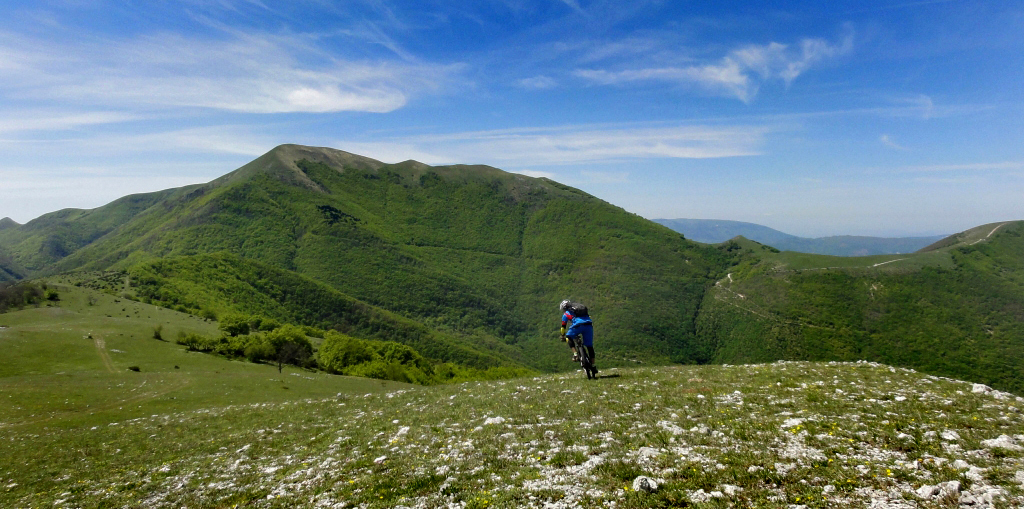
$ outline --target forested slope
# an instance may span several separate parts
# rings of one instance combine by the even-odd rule
[[[960,235],[928,252],[889,262],[877,262],[860,267],[792,268],[779,256],[752,257],[729,273],[705,298],[699,321],[700,361],[728,363],[764,361],[778,359],[849,360],[865,359],[912,367],[933,373],[960,377],[1019,392],[1024,391],[1024,221],[973,229],[974,237]],[[924,265],[917,261],[922,257],[931,257]],[[939,256],[948,258],[948,263],[938,263]]]

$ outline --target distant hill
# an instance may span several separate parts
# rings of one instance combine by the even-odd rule
[[[881,254],[897,254],[914,252],[944,238],[945,236],[890,238],[859,236],[833,236],[818,238],[804,238],[784,233],[762,225],[738,221],[694,219],[653,219],[657,223],[665,225],[694,241],[715,244],[740,236],[783,250],[839,256],[865,256]]]
[[[709,292],[702,306],[698,326],[700,362],[740,363],[782,359],[829,360],[874,360],[987,383],[1017,392],[1024,392],[1024,220],[981,226],[950,237],[921,253],[853,258],[761,250],[732,240],[726,248],[746,259],[737,265]]]

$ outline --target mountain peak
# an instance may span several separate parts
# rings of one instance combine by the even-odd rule
[[[0,220],[0,230],[14,227],[21,226],[19,224],[9,217],[5,217]]]

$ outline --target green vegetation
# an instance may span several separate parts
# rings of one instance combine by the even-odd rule
[[[412,161],[391,165],[334,150],[284,145],[212,183],[124,198],[93,211],[58,211],[21,226],[11,222],[0,229],[0,264],[29,276],[75,273],[80,286],[190,314],[211,324],[218,319],[232,330],[181,337],[192,349],[269,362],[309,365],[318,359],[302,344],[284,341],[284,351],[267,345],[275,328],[238,322],[235,315],[266,319],[311,330],[332,331],[367,342],[378,355],[363,367],[346,364],[338,372],[390,373],[391,378],[434,382],[525,369],[555,371],[570,368],[565,350],[557,343],[555,303],[566,297],[588,303],[595,321],[598,365],[602,368],[650,364],[765,361],[779,359],[844,360],[871,359],[989,383],[1003,389],[1024,390],[1024,332],[1020,325],[1022,259],[1018,224],[985,225],[951,237],[914,254],[838,257],[781,251],[740,237],[714,247],[700,244],[568,186],[480,166],[433,167]],[[433,370],[384,360],[379,344],[401,343],[423,357]],[[174,341],[178,334],[148,325],[148,335]]]
[[[73,426],[52,421],[5,426],[0,448],[0,505],[15,507],[50,506],[95,507],[334,507],[535,507],[559,503],[565,507],[614,507],[629,509],[656,507],[952,507],[988,496],[994,507],[1016,507],[1024,503],[1024,492],[1015,476],[1022,469],[1024,422],[1013,397],[973,385],[871,363],[783,363],[764,365],[611,369],[612,377],[590,382],[578,374],[424,387],[399,386],[312,396],[303,372],[261,384],[266,396],[234,387],[228,392],[242,404],[155,410],[156,404],[138,399],[145,408],[92,419]],[[211,376],[167,393],[185,398],[191,389],[215,398],[223,380]],[[121,372],[118,377],[126,387],[138,388],[148,369]],[[640,475],[658,480],[655,492],[635,491],[633,481]],[[90,389],[52,386],[39,390],[63,398]],[[11,394],[0,384],[0,398]]]
[[[731,256],[718,249],[689,242],[673,232],[567,186],[480,166],[431,167],[413,162],[390,165],[333,150],[284,145],[212,183],[133,197],[90,211],[61,211],[0,232],[0,243],[35,276],[70,271],[99,271],[114,278],[104,289],[208,317],[237,312],[409,345],[429,358],[480,369],[524,364],[534,369],[551,370],[567,368],[564,352],[556,343],[557,303],[568,296],[588,303],[594,311],[602,366],[629,365],[636,360],[659,363],[691,360],[697,311],[706,289],[730,262]],[[61,249],[40,252],[42,240],[59,237]]]
[[[903,257],[854,259],[845,267],[836,266],[834,258],[789,255],[750,257],[706,296],[699,323],[702,362],[760,362],[778,359],[837,360],[868,359],[981,382],[1016,392],[1024,391],[1024,256],[1024,222],[1015,222],[997,228],[991,224],[984,232],[995,232],[982,243],[949,243],[941,249]]]
[[[0,314],[12,309],[21,309],[27,306],[37,305],[46,300],[59,300],[59,294],[54,290],[44,290],[44,287],[31,282],[22,282],[18,283],[10,282],[4,283],[0,281]]]
[[[253,324],[263,332],[273,329],[270,320],[339,331],[356,336],[401,342],[434,359],[485,369],[491,367],[517,364],[511,359],[514,352],[499,342],[467,341],[458,336],[435,331],[415,321],[346,296],[326,285],[312,281],[295,273],[225,253],[166,259],[136,266],[119,277],[131,281],[130,292],[142,301],[201,315],[204,309],[225,317],[221,326],[228,335],[247,334]],[[260,316],[263,323],[254,322],[250,314]]]

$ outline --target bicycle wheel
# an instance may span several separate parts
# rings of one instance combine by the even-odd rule
[[[577,350],[580,355],[580,363],[586,374],[588,379],[596,378],[595,374],[592,373],[593,367],[588,350],[582,343],[582,341],[577,340]]]

